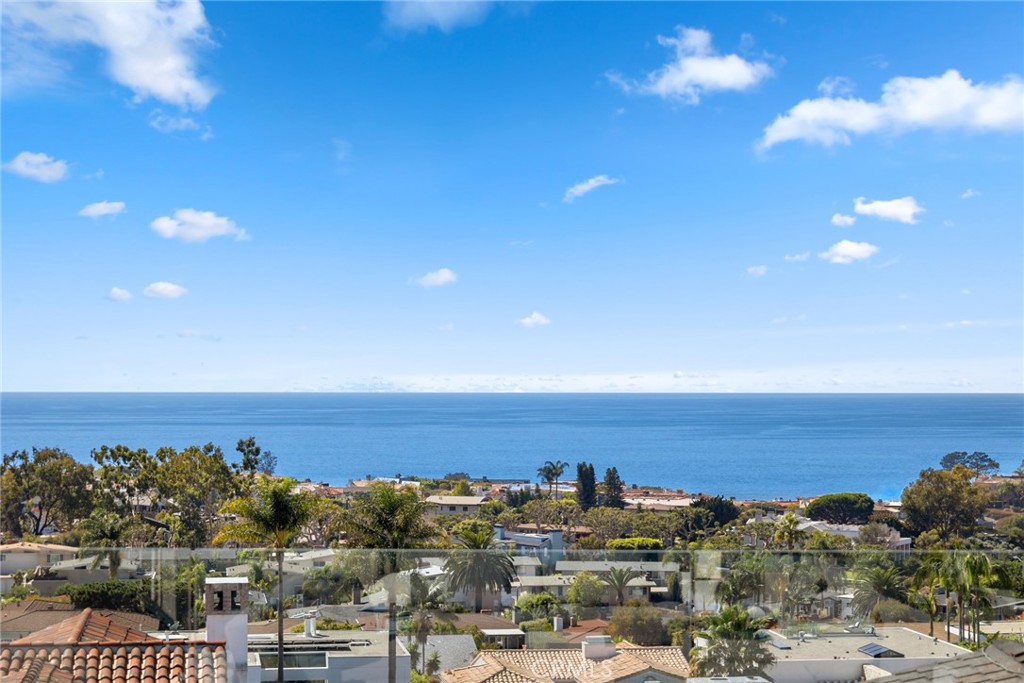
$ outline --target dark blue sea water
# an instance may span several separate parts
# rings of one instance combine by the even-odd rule
[[[236,440],[252,435],[279,458],[278,473],[337,484],[369,474],[439,476],[456,471],[493,478],[533,478],[545,460],[560,459],[572,463],[566,477],[574,475],[578,460],[593,462],[600,478],[605,468],[615,465],[628,484],[654,485],[747,498],[787,497],[837,491],[864,491],[877,498],[893,498],[926,467],[937,466],[942,455],[952,450],[985,451],[1012,471],[1024,456],[1024,395],[915,395],[383,394],[4,394],[0,398],[0,441],[3,451],[57,445],[86,462],[92,448],[119,443],[148,449],[214,442],[233,457]]]

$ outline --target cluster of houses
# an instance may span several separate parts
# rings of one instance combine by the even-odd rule
[[[409,683],[412,668],[422,669],[430,657],[442,683],[672,683],[693,682],[766,683],[766,679],[743,676],[703,679],[691,676],[687,650],[677,646],[643,647],[605,635],[615,604],[628,599],[651,603],[666,619],[696,610],[718,610],[714,587],[727,573],[710,552],[691,567],[676,559],[611,559],[571,551],[560,528],[510,529],[494,526],[494,545],[510,551],[516,575],[509,590],[485,591],[483,612],[471,613],[474,596],[455,590],[447,604],[461,607],[448,615],[462,635],[430,635],[422,646],[411,636],[395,636],[388,604],[413,572],[428,580],[446,576],[446,558],[432,550],[418,555],[416,565],[380,590],[355,591],[349,604],[306,605],[285,611],[284,664],[289,683],[352,683],[390,681]],[[113,610],[79,609],[55,595],[59,586],[109,580],[109,559],[80,558],[78,548],[42,543],[17,542],[0,546],[0,592],[8,594],[16,581],[30,583],[38,595],[4,605],[0,614],[0,681],[16,683],[263,683],[277,680],[277,622],[259,622],[256,607],[274,600],[248,583],[253,564],[222,562],[223,576],[207,577],[199,606],[206,628],[186,630],[178,623],[169,628],[150,615]],[[765,645],[776,661],[765,673],[775,683],[815,683],[878,680],[888,683],[1024,681],[1024,644],[1004,641],[976,653],[903,626],[876,627],[852,624],[851,594],[829,590],[818,596],[829,617],[846,622],[805,632],[766,631]],[[564,603],[576,577],[585,572],[600,578],[625,569],[632,573],[620,596],[607,589],[593,618],[552,619],[552,631],[524,631],[518,604],[522,597],[545,592]],[[344,549],[291,550],[285,554],[281,579],[286,596],[299,596],[311,571],[340,563]],[[474,516],[488,500],[530,482],[493,482],[469,496],[436,495],[425,498],[431,516]],[[160,562],[179,562],[189,551],[126,549],[116,570],[118,580],[159,576]],[[667,513],[692,504],[694,498],[683,492],[635,492],[625,497],[627,509]],[[829,524],[800,517],[798,528],[859,539],[861,526]],[[319,495],[339,497],[366,489],[369,481],[334,488],[308,482],[298,485]],[[985,633],[1015,633],[1024,640],[1024,621],[983,623]],[[892,531],[884,541],[895,553],[909,552],[910,540]],[[343,630],[317,628],[324,621],[359,627]],[[394,485],[419,485],[396,476]],[[276,575],[276,561],[261,568]],[[750,521],[777,521],[769,514]]]

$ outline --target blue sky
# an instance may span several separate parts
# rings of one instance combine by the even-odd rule
[[[703,391],[898,392],[1021,391],[1024,192],[1024,7],[1020,4],[758,3],[165,3],[3,5],[3,388],[8,391]]]

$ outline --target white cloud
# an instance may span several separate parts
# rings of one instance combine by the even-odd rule
[[[17,175],[45,183],[57,182],[68,177],[68,166],[65,160],[56,160],[44,153],[36,153],[24,151],[3,165],[4,169]]]
[[[132,298],[132,294],[127,290],[114,286],[108,293],[107,298],[111,300],[121,302],[130,300]]]
[[[123,212],[126,207],[126,203],[117,201],[113,202],[107,201],[101,201],[89,204],[80,210],[79,215],[84,217],[97,218],[103,216],[115,216]]]
[[[835,95],[848,95],[855,89],[855,85],[852,80],[841,76],[836,77],[829,77],[821,81],[818,86],[818,91],[827,97],[831,97]]]
[[[188,116],[178,116],[166,114],[161,109],[155,109],[150,113],[149,120],[149,125],[159,132],[167,134],[176,132],[198,130],[201,126],[196,120]]]
[[[917,224],[916,215],[925,211],[911,195],[891,200],[880,200],[868,201],[863,197],[855,198],[854,212],[862,215],[874,216],[886,220],[892,220],[907,224]]]
[[[800,262],[807,261],[810,256],[810,252],[803,252],[796,254],[788,255],[784,255],[784,260],[790,262]]]
[[[400,1],[390,0],[384,3],[384,16],[389,26],[403,30],[425,30],[433,27],[447,33],[455,29],[474,25],[482,22],[491,9],[492,3],[480,1],[430,0]]]
[[[427,288],[437,287],[453,283],[457,281],[458,277],[456,273],[448,268],[442,268],[427,273],[423,276],[413,280],[417,285]]]
[[[566,190],[562,201],[566,203],[571,203],[576,199],[602,186],[615,184],[621,181],[619,179],[611,178],[602,174],[576,184]]]
[[[825,97],[803,100],[766,127],[764,135],[756,146],[763,150],[787,141],[800,140],[826,145],[850,144],[851,136],[875,133],[898,134],[917,129],[962,129],[975,132],[1014,131],[1024,127],[1024,81],[1017,75],[1008,76],[1002,82],[974,84],[953,69],[940,76],[927,78],[899,77],[890,80],[884,85],[881,100],[874,102],[845,97]]]
[[[819,254],[819,258],[838,264],[848,264],[854,261],[867,259],[878,252],[878,247],[869,243],[863,242],[855,242],[847,240],[843,240],[834,244],[826,251]]]
[[[842,214],[840,213],[835,213],[831,219],[831,223],[836,226],[845,227],[852,226],[856,221],[856,217]]]
[[[970,199],[979,196],[981,193],[971,188],[966,189],[960,196],[963,199]]]
[[[757,265],[746,268],[746,272],[753,277],[763,277],[767,273],[768,269],[766,265]]]
[[[607,79],[625,91],[658,96],[694,105],[699,103],[703,94],[719,91],[744,91],[752,88],[774,73],[768,63],[748,61],[736,54],[718,55],[712,45],[712,34],[706,30],[681,26],[676,26],[677,35],[672,37],[658,36],[659,45],[675,50],[675,58],[655,71],[648,73],[643,81],[638,82],[629,80],[614,72],[606,74]]]
[[[530,316],[517,320],[516,324],[525,328],[531,328],[549,325],[551,321],[541,313],[534,311]]]
[[[179,298],[187,293],[187,289],[177,284],[164,281],[159,281],[150,284],[142,291],[145,296],[157,298]]]
[[[166,216],[155,219],[151,224],[151,228],[163,237],[169,239],[174,238],[186,242],[204,242],[214,237],[234,235],[236,240],[246,240],[247,236],[245,230],[240,228],[229,218],[220,216],[210,211],[200,211],[190,208],[177,210],[173,218]]]
[[[151,97],[184,108],[203,109],[215,95],[215,88],[196,74],[196,55],[199,49],[214,44],[209,37],[210,28],[199,0],[182,0],[175,2],[145,0],[133,2],[108,2],[4,3],[5,33],[30,42],[39,50],[83,43],[96,46],[106,53],[106,69],[112,79],[130,89],[137,103]]]
[[[352,150],[352,146],[350,142],[340,137],[332,138],[332,143],[334,150],[335,158],[339,161],[346,161],[350,159]]]

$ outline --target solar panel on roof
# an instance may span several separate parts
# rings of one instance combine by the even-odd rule
[[[877,643],[871,643],[858,648],[858,651],[874,658],[900,658],[905,656],[901,653],[897,652]]]

